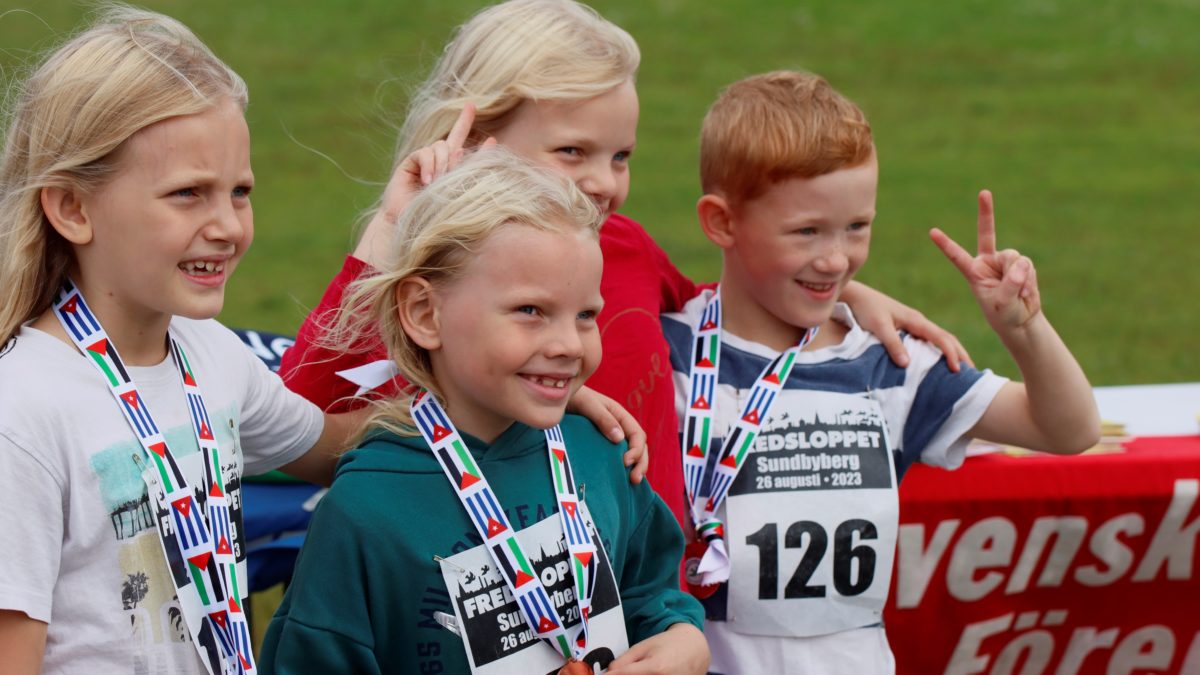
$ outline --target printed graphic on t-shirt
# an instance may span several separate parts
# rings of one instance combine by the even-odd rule
[[[521,610],[484,546],[479,546],[444,560],[441,567],[473,673],[491,675],[556,673],[561,667],[563,659],[557,651],[536,637],[527,625]],[[581,621],[575,596],[573,576],[559,516],[552,515],[516,534],[533,570],[541,580],[557,613],[572,635]],[[589,651],[584,661],[605,669],[611,661],[628,649],[628,645],[619,595],[610,565],[590,516],[584,507],[586,520],[598,547],[597,579],[589,621]]]
[[[847,394],[790,390],[782,392],[729,493],[726,511],[727,538],[732,566],[726,620],[733,631],[758,635],[795,636],[820,635],[879,622],[890,582],[898,516],[896,482],[886,429],[879,406],[869,398]]]
[[[182,607],[175,588],[185,588],[191,584],[186,565],[179,555],[174,521],[160,489],[152,502],[142,471],[149,471],[143,448],[132,435],[128,441],[121,441],[91,456],[89,462],[97,478],[101,500],[108,510],[114,538],[117,542],[119,573],[112,577],[120,586],[111,595],[121,603],[120,609],[128,617],[130,633],[143,648],[144,657],[139,656],[135,672],[175,672],[177,663],[195,663],[196,650],[188,633],[189,619],[201,625],[202,619]],[[215,423],[214,434],[222,450],[225,489],[230,501],[230,518],[233,529],[231,547],[239,563],[239,579],[246,580],[240,477],[240,455],[234,408],[229,408],[211,416]],[[183,425],[167,429],[163,435],[191,487],[202,512],[208,495],[202,488],[204,481],[203,463],[191,426]],[[165,555],[160,529],[166,540]]]

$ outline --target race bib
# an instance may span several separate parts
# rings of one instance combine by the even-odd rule
[[[441,571],[453,605],[458,631],[463,640],[472,672],[484,675],[555,675],[563,665],[563,657],[534,636],[487,550],[481,545],[441,561]],[[576,627],[581,621],[575,597],[567,550],[558,516],[552,515],[516,534],[534,571],[540,578],[556,610],[568,628]],[[582,661],[604,669],[629,647],[619,594],[609,561],[585,505],[581,503],[580,509],[596,543],[599,562],[589,621],[589,652]]]
[[[726,505],[727,538],[732,564],[727,612],[727,626],[740,633],[776,636],[816,636],[879,623],[890,585],[898,522],[898,499],[892,455],[880,407],[870,399],[846,394],[787,390],[782,391],[745,464],[730,489]]]

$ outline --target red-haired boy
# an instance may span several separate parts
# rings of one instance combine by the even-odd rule
[[[898,518],[897,481],[915,460],[950,468],[962,463],[966,441],[975,437],[1058,453],[1077,453],[1097,442],[1100,418],[1085,374],[1043,314],[1033,264],[1014,250],[996,250],[992,197],[986,190],[979,195],[978,252],[973,256],[936,229],[930,236],[967,280],[987,319],[1021,369],[1024,385],[966,366],[952,373],[935,347],[907,336],[908,367],[892,364],[881,344],[858,326],[838,295],[866,260],[875,213],[878,164],[870,127],[862,111],[816,75],[776,71],[737,82],[722,93],[705,118],[701,144],[700,227],[723,252],[720,287],[689,302],[681,313],[664,315],[662,324],[671,348],[683,440],[684,467],[696,530],[688,577],[705,600],[713,672],[888,673],[895,669],[881,621],[891,575]]]

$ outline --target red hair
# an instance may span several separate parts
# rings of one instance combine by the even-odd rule
[[[727,87],[708,111],[702,126],[700,156],[701,182],[704,193],[720,195],[736,206],[760,196],[774,183],[789,178],[810,178],[862,164],[874,155],[874,146],[869,123],[861,109],[831,87],[825,79],[813,74],[790,71],[777,71],[746,78]]]

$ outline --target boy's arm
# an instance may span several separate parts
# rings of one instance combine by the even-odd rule
[[[0,610],[0,654],[5,655],[0,665],[0,675],[32,675],[40,672],[48,628],[48,624],[31,618],[23,612],[12,610]]]
[[[967,280],[987,320],[1012,356],[1023,376],[1024,384],[1008,383],[1001,390],[968,435],[1058,454],[1074,454],[1093,446],[1100,437],[1100,420],[1092,389],[1082,369],[1042,312],[1035,271],[1031,261],[1011,248],[997,252],[992,194],[985,190],[979,194],[978,251],[974,257],[938,229],[931,230],[931,238]]]

